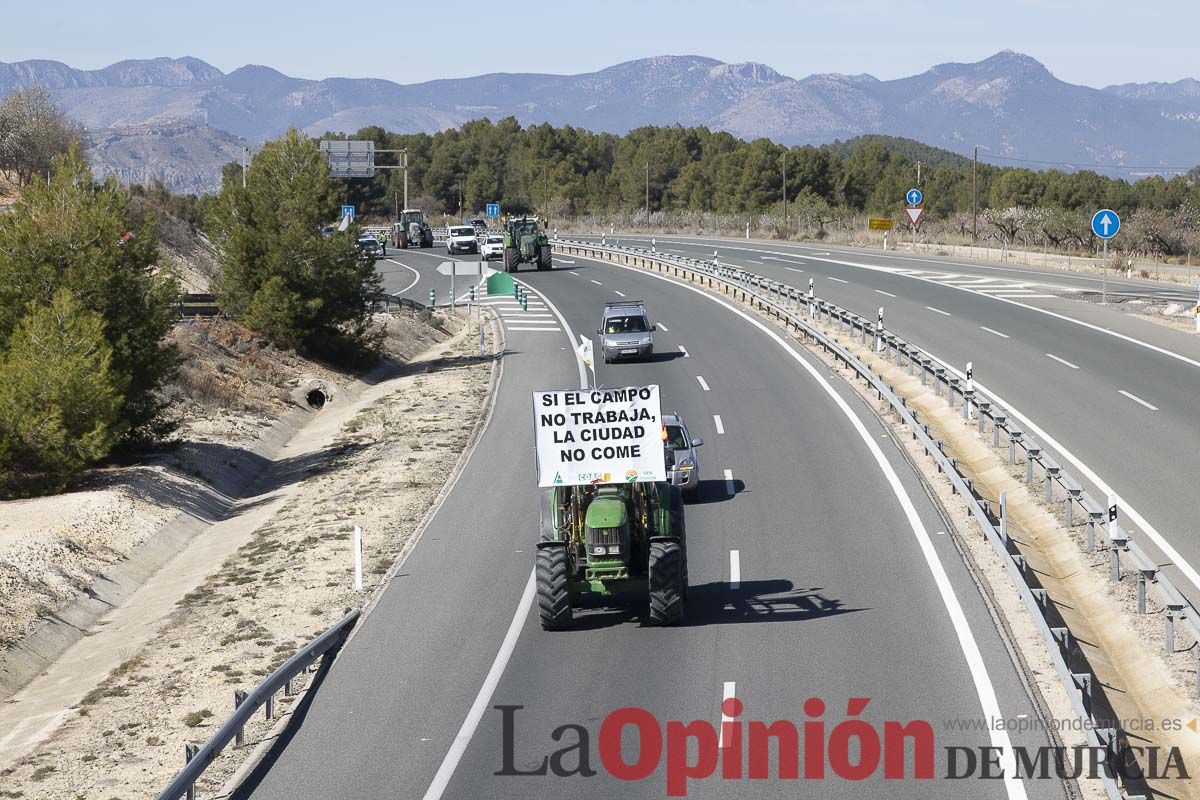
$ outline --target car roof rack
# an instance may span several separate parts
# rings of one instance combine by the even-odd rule
[[[607,302],[605,304],[605,308],[631,306],[643,306],[645,301],[638,299],[636,300],[626,300]]]

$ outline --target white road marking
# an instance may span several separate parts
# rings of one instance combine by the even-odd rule
[[[571,270],[573,271],[568,271],[568,274],[575,276],[579,276],[578,272]]]
[[[1041,298],[1055,298],[1057,295],[1049,294],[1041,294],[1036,293],[1032,294],[1002,294],[990,295],[993,297],[1001,299],[1012,298],[1028,299]],[[1028,307],[1032,309],[1036,307]]]
[[[876,289],[875,292],[889,297],[896,298],[898,295],[885,291]]]
[[[690,355],[686,349],[682,346],[679,346],[678,348],[685,358],[690,357]]]
[[[1159,411],[1158,407],[1157,407],[1135,395],[1123,389],[1122,390],[1118,390],[1120,394],[1136,402],[1152,411]]]
[[[724,476],[727,495],[731,496],[731,497],[735,495],[735,486],[731,469],[724,469]]]
[[[709,294],[703,289],[680,282],[668,276],[645,272],[634,267],[615,265],[622,269],[635,270],[651,278],[671,283],[719,305],[743,319],[777,344],[816,381],[848,420],[870,453],[889,485],[920,548],[951,623],[972,678],[973,685],[985,717],[1003,718],[988,669],[961,604],[922,519],[898,474],[864,424],[848,403],[825,377],[781,336],[764,322],[717,296]],[[1007,730],[988,730],[990,745],[999,749],[1006,795],[1011,800],[1025,800],[1027,795],[1023,782],[1017,777],[1015,756]],[[1054,446],[1051,439],[1035,429],[1034,434],[1045,443]],[[993,394],[992,398],[1018,416],[1011,406]],[[1033,430],[1035,426],[1023,419],[1027,429]],[[977,389],[990,393],[977,382]]]
[[[664,331],[665,331],[669,332],[669,328],[664,324],[662,322],[658,322],[656,326]]]
[[[729,588],[735,590],[740,588],[740,551],[733,548],[730,552],[730,571]]]
[[[752,264],[761,265],[763,264],[761,263],[763,262],[750,259],[746,259],[747,262]]]
[[[1072,369],[1078,370],[1080,368],[1078,366],[1062,358],[1050,353],[1044,354],[1049,358],[1058,362]]]
[[[799,273],[803,273],[805,271],[802,269],[800,269],[792,267],[785,267],[785,269],[791,271]]]
[[[925,306],[926,309],[948,317],[953,315],[949,313],[933,307]]]
[[[572,264],[577,263],[573,260],[571,260],[563,259],[559,258],[558,261],[561,263]]]
[[[409,270],[413,273],[415,277],[409,284],[399,291],[394,293],[393,296],[397,296],[411,289],[420,279],[421,275],[415,268],[389,258],[387,261]]]
[[[697,379],[701,387],[704,391],[710,391],[710,387],[702,376],[697,376]]]
[[[980,329],[1002,338],[1007,339],[1011,336],[995,330],[985,326],[980,326]]]
[[[614,293],[621,297],[625,297],[626,295],[622,292],[615,290],[614,289]]]
[[[596,285],[603,285],[602,283],[596,280],[592,279],[591,278],[591,282]]]
[[[849,283],[849,281],[834,277],[830,276],[829,275],[828,280],[834,281],[844,283],[844,284]]]
[[[722,420],[720,415],[714,415],[714,421],[716,429],[718,435],[724,435],[725,431],[724,429]]]
[[[722,706],[724,701],[736,697],[736,683],[732,681],[725,681],[723,687]],[[722,709],[718,748],[724,749],[724,739],[723,735],[724,727],[724,723],[732,721],[732,718],[726,715]]]
[[[561,328],[557,327],[535,327],[513,326],[506,326],[506,330],[511,331],[547,331],[551,332],[556,331],[561,331]]]

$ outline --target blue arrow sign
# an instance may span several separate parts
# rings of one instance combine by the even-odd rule
[[[497,203],[488,203],[486,206],[486,215],[489,217],[498,217],[500,214],[500,205]]]
[[[1120,216],[1110,209],[1102,209],[1094,214],[1091,220],[1091,228],[1095,236],[1104,239],[1112,239],[1118,232],[1121,225]]]
[[[343,218],[348,217],[352,222],[355,218],[355,205],[343,205],[341,210],[341,214]]]
[[[906,201],[911,206],[916,206],[921,204],[923,200],[923,194],[919,189],[913,188],[906,193]]]

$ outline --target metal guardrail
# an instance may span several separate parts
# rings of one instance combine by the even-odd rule
[[[231,741],[240,747],[244,742],[244,726],[260,707],[266,706],[266,720],[274,719],[274,695],[282,689],[289,697],[292,692],[292,680],[320,657],[334,655],[344,642],[360,616],[361,611],[354,609],[349,611],[336,623],[290,658],[268,676],[250,693],[236,689],[234,697],[235,711],[203,746],[185,745],[185,766],[158,796],[158,800],[178,800],[182,797],[194,800],[196,782],[221,752]]]
[[[978,432],[983,435],[990,420],[993,448],[1007,448],[1010,466],[1024,461],[1026,484],[1041,484],[1044,504],[1062,503],[1067,529],[1075,527],[1075,508],[1082,510],[1089,554],[1102,547],[1110,552],[1110,580],[1119,581],[1129,574],[1137,575],[1137,613],[1147,614],[1147,589],[1155,587],[1164,610],[1164,650],[1173,655],[1176,627],[1181,621],[1200,642],[1197,611],[1135,540],[1110,514],[1108,503],[1101,505],[1031,437],[1013,424],[1005,408],[958,377],[955,370],[885,329],[881,314],[874,322],[817,297],[812,279],[807,291],[719,262],[716,250],[712,262],[659,253],[654,249],[612,246],[555,237],[552,243],[567,254],[580,255],[668,273],[715,287],[774,316],[821,347],[864,379],[904,422],[947,478],[999,555],[1042,636],[1079,719],[1086,722],[1088,743],[1115,753],[1128,734],[1112,726],[1113,720],[1093,717],[1093,687],[1098,685],[1081,651],[1009,534],[1003,494],[996,510],[974,490],[973,480],[959,472],[956,458],[946,455],[942,441],[932,439],[929,429],[880,376],[816,326],[822,320],[867,344],[926,385],[932,380],[937,396],[945,396],[952,409],[960,397],[964,420],[970,420],[972,409],[978,412]],[[1138,795],[1123,796],[1115,779],[1101,774],[1110,800],[1137,800]]]

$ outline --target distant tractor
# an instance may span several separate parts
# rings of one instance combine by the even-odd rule
[[[399,221],[393,225],[393,243],[397,248],[406,249],[411,246],[425,248],[434,246],[434,238],[432,228],[426,220],[422,211],[414,209],[406,209],[401,212]]]
[[[540,227],[539,220],[535,217],[522,217],[508,220],[505,227],[503,261],[505,272],[516,272],[521,263],[535,263],[538,270],[548,270],[552,268],[552,250],[547,236]]]
[[[688,574],[683,501],[679,489],[663,482],[557,486],[546,491],[542,499],[540,540],[537,546],[535,567],[538,613],[544,630],[563,630],[573,623],[574,609],[582,605],[585,598],[609,598],[619,594],[646,593],[648,622],[659,627],[683,622],[688,585]]]

